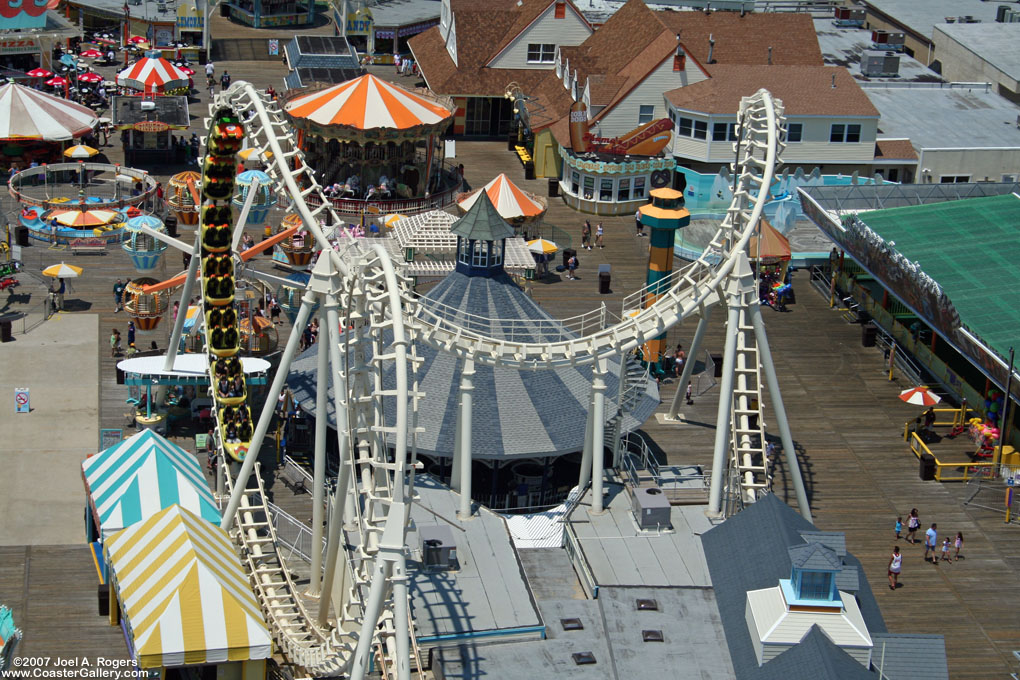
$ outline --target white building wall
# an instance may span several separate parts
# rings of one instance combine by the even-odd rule
[[[934,29],[933,40],[935,44],[934,58],[942,63],[942,77],[951,82],[986,82],[995,83],[1014,93],[1020,92],[1020,82],[986,61],[936,26]]]
[[[654,105],[652,120],[667,117],[667,107],[662,93],[705,80],[706,76],[692,59],[688,58],[683,72],[673,72],[673,56],[670,55],[620,102],[598,122],[598,135],[606,137],[618,136],[631,131],[639,125],[640,105]]]
[[[974,149],[948,149],[944,150],[922,149],[919,155],[918,172],[914,182],[921,183],[938,183],[942,176],[969,176],[970,181],[1002,181],[1004,175],[1011,175],[1015,179],[1020,177],[1020,148],[976,148]]]
[[[579,46],[592,32],[588,26],[574,11],[568,3],[566,7],[565,18],[555,19],[555,3],[551,3],[548,9],[492,60],[488,65],[494,68],[521,69],[553,69],[553,63],[543,64],[527,63],[527,49],[529,44],[553,44],[559,46]]]

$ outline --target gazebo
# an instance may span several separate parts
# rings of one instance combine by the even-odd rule
[[[118,73],[117,78],[117,85],[150,94],[187,94],[190,80],[188,75],[161,56],[159,51],[145,52],[145,57]]]
[[[370,74],[331,87],[303,89],[288,97],[283,106],[284,112],[297,130],[298,142],[305,154],[305,162],[316,171],[318,179],[341,213],[360,215],[370,203],[382,212],[411,213],[448,205],[461,185],[460,174],[450,167],[444,171],[442,135],[453,119],[452,101],[421,91],[411,92]]]
[[[758,263],[762,269],[768,267],[773,269],[779,281],[784,281],[787,269],[792,255],[789,240],[763,217],[760,219],[758,233],[751,237],[748,246],[750,259]]]
[[[501,173],[480,189],[458,196],[457,203],[462,212],[467,212],[475,203],[483,191],[487,194],[501,217],[516,226],[541,221],[548,207],[545,199],[519,188],[507,177],[505,173]]]
[[[64,145],[58,143],[71,141],[91,133],[99,120],[94,112],[87,108],[62,98],[46,94],[16,83],[9,83],[0,87],[0,144],[2,148],[2,161],[6,167],[16,163],[26,165],[33,161],[43,163],[58,162]]]

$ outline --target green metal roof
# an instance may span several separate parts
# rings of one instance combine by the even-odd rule
[[[501,217],[492,203],[487,193],[483,189],[480,196],[466,213],[451,226],[450,231],[463,238],[485,241],[495,241],[506,238],[512,238],[515,233],[513,227]]]
[[[1020,335],[1020,198],[1014,194],[1002,195],[866,212],[857,215],[864,223],[911,262],[917,262],[926,274],[937,282],[958,312],[962,324],[1001,356],[1008,356],[1008,349]]]

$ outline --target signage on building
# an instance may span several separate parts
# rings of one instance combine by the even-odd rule
[[[0,0],[0,27],[6,30],[13,29],[44,28],[46,24],[46,11],[50,9],[57,9],[58,0]]]
[[[369,9],[363,8],[352,14],[347,16],[345,36],[369,35],[372,33],[374,24],[373,15]]]
[[[0,40],[0,55],[8,55],[30,53],[38,52],[40,48],[36,40],[32,38],[5,38]],[[0,25],[4,25],[1,20]]]
[[[186,2],[177,7],[177,26],[180,31],[202,31],[204,27],[204,16],[191,4]]]

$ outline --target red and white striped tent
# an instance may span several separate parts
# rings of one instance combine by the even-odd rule
[[[545,213],[546,207],[540,198],[517,187],[505,174],[501,173],[482,188],[460,196],[457,202],[460,209],[465,212],[469,210],[479,198],[482,191],[486,192],[500,216],[507,220],[522,219],[536,219]]]
[[[190,77],[167,60],[154,52],[120,72],[117,77],[117,84],[126,87],[148,93],[163,92],[188,86]]]
[[[361,130],[376,128],[387,128],[404,130],[425,126],[437,125],[453,117],[453,112],[437,101],[409,91],[369,74],[328,88],[295,97],[285,105],[285,112],[295,119],[304,119],[318,126],[347,126]]]
[[[48,141],[65,141],[91,133],[99,119],[92,110],[59,97],[54,96],[14,83],[9,83],[0,88],[0,139],[32,139]]]

